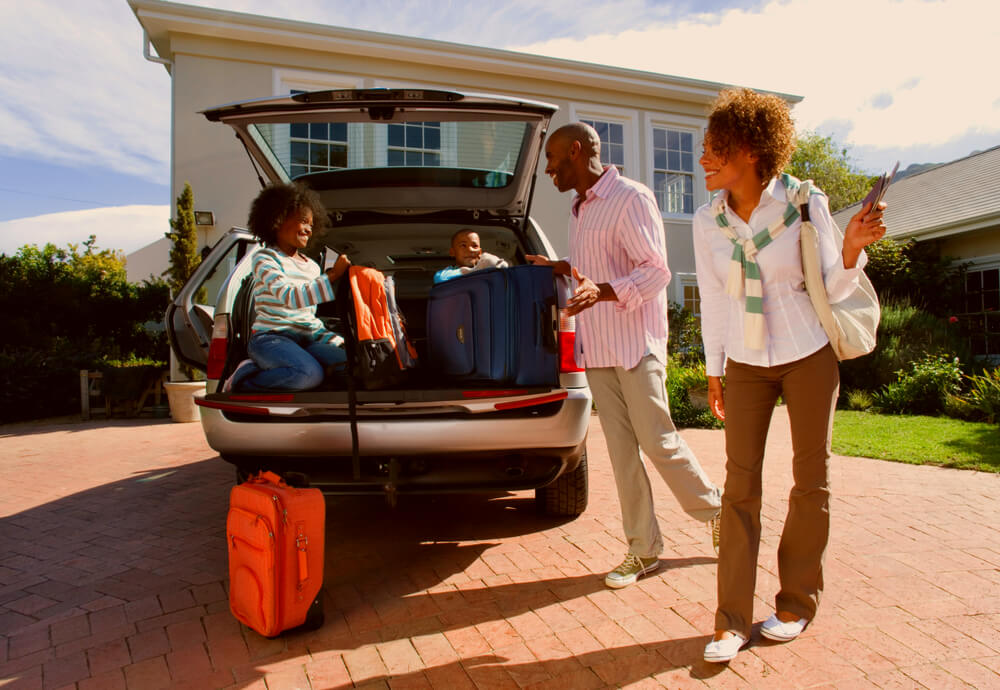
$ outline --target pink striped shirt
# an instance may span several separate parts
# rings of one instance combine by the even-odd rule
[[[662,364],[666,365],[668,332],[666,287],[670,280],[662,218],[652,192],[643,184],[620,176],[615,167],[607,168],[582,199],[578,197],[574,202],[569,222],[570,265],[594,282],[610,284],[618,298],[618,302],[602,301],[576,315],[576,363],[583,368],[612,367],[634,368],[645,354],[653,354]]]

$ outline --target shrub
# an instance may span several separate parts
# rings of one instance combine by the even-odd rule
[[[896,381],[896,373],[929,356],[945,355],[958,356],[960,362],[967,363],[971,358],[967,342],[962,336],[958,324],[952,323],[947,318],[935,316],[904,301],[889,300],[882,304],[882,316],[877,336],[877,347],[870,355],[843,362],[840,369],[842,398],[841,403],[845,402],[846,391],[861,390],[873,393]]]
[[[967,376],[968,393],[962,396],[956,396],[962,403],[959,407],[966,414],[960,415],[965,418],[984,421],[990,423],[996,423],[1000,417],[1000,367],[977,375]]]
[[[0,255],[0,312],[6,317],[0,335],[0,423],[70,413],[80,410],[79,369],[98,369],[97,362],[104,358],[148,357],[162,361],[168,355],[165,334],[147,328],[149,322],[160,322],[168,294],[165,281],[134,284],[127,282],[123,257],[119,251],[97,249],[94,235],[82,247],[71,243],[67,249],[26,245],[12,256]]]
[[[955,262],[951,257],[941,257],[937,244],[931,241],[919,242],[911,240],[899,243],[891,239],[883,239],[867,247],[868,262],[865,271],[883,302],[904,301],[937,316],[946,316],[954,310],[964,296],[964,273],[966,265]]]
[[[912,363],[910,371],[901,370],[897,372],[898,379],[874,394],[875,403],[880,411],[895,414],[935,415],[943,411],[947,403],[948,396],[956,394],[960,389],[962,374],[958,358],[950,358],[944,355],[928,355]]]
[[[847,408],[856,411],[864,411],[872,408],[874,404],[874,400],[872,396],[868,391],[854,389],[846,392],[846,398]]]
[[[707,408],[692,404],[691,391],[696,390],[700,391],[707,390],[707,381],[703,362],[685,366],[679,356],[672,356],[668,362],[667,373],[667,390],[672,420],[678,427],[715,429],[722,428],[723,423],[715,418]]]
[[[668,316],[669,334],[668,347],[671,358],[677,358],[684,366],[693,366],[704,363],[704,352],[700,322],[688,309],[671,301],[668,305]]]

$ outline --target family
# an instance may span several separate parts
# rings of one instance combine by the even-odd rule
[[[576,321],[575,361],[584,369],[606,439],[618,493],[628,550],[623,561],[605,577],[606,586],[620,589],[657,570],[664,546],[643,454],[662,477],[686,514],[706,525],[718,556],[716,629],[703,654],[707,662],[731,661],[750,641],[758,554],[761,537],[762,463],[770,418],[779,395],[787,407],[792,433],[794,483],[778,551],[779,586],[772,615],[761,625],[761,635],[776,641],[793,641],[815,616],[824,586],[823,561],[829,534],[829,461],[833,414],[839,387],[838,361],[805,290],[799,243],[801,219],[789,201],[799,182],[783,173],[796,143],[788,105],[778,97],[735,88],[720,93],[709,115],[701,161],[707,190],[716,195],[693,215],[693,234],[710,411],[725,423],[726,469],[724,487],[714,485],[672,422],[666,392],[668,263],[662,216],[652,190],[601,163],[600,138],[591,126],[577,122],[556,129],[545,143],[546,172],[560,192],[575,191],[568,222],[569,257],[558,262],[537,254],[525,259],[572,278],[576,286],[566,310]],[[226,385],[249,391],[309,390],[344,361],[342,340],[316,317],[316,305],[333,299],[335,283],[350,265],[344,255],[326,272],[301,252],[326,214],[314,193],[293,184],[266,188],[253,203],[248,226],[266,245],[253,261],[256,314],[248,355]],[[866,261],[864,248],[884,235],[883,204],[865,204],[844,229],[842,246],[824,194],[809,197],[808,214],[817,229],[824,282],[831,302],[842,300],[854,290]],[[464,228],[453,235],[449,252],[456,264],[437,273],[435,283],[504,263],[483,250],[476,232]]]

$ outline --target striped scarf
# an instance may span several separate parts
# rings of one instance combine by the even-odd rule
[[[756,255],[799,219],[800,213],[793,201],[797,195],[801,182],[790,175],[783,174],[779,177],[786,189],[786,196],[789,201],[783,215],[769,226],[747,239],[740,238],[730,226],[725,214],[723,194],[713,201],[712,208],[717,224],[734,246],[727,277],[726,293],[732,297],[745,298],[744,333],[744,344],[748,349],[765,350],[767,338],[766,324],[763,313],[763,294],[759,267],[755,259]]]

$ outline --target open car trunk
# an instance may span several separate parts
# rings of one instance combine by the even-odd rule
[[[551,358],[551,370],[542,383],[527,386],[449,376],[430,358],[428,329],[439,327],[429,322],[427,306],[435,272],[453,263],[447,252],[453,233],[466,227],[478,232],[483,248],[513,266],[524,264],[524,254],[543,251],[545,247],[525,246],[528,237],[497,218],[478,225],[401,219],[388,222],[347,225],[335,221],[325,232],[318,233],[307,251],[322,264],[324,252],[330,250],[350,256],[352,263],[375,267],[394,278],[396,301],[405,324],[407,337],[417,350],[417,367],[407,372],[404,381],[386,390],[365,390],[356,376],[358,416],[477,414],[481,413],[544,414],[544,406],[566,398],[566,392],[559,386],[561,351],[572,347],[568,332],[560,332],[559,301],[553,301],[533,317],[534,324],[500,323],[504,319],[518,319],[516,315],[506,314],[491,324],[495,329],[533,326],[543,331],[538,339]],[[276,417],[328,419],[347,415],[349,383],[346,376],[332,375],[318,388],[308,392],[263,394],[234,391],[209,393],[201,404],[223,410],[228,414],[265,414]],[[212,377],[224,382],[247,355],[246,349],[253,318],[251,256],[247,254],[240,269],[244,274],[230,314],[224,364]],[[331,330],[348,336],[340,305],[335,301],[319,305],[317,314]],[[553,292],[563,296],[569,291],[564,278],[552,276]],[[486,336],[469,332],[467,338]]]

